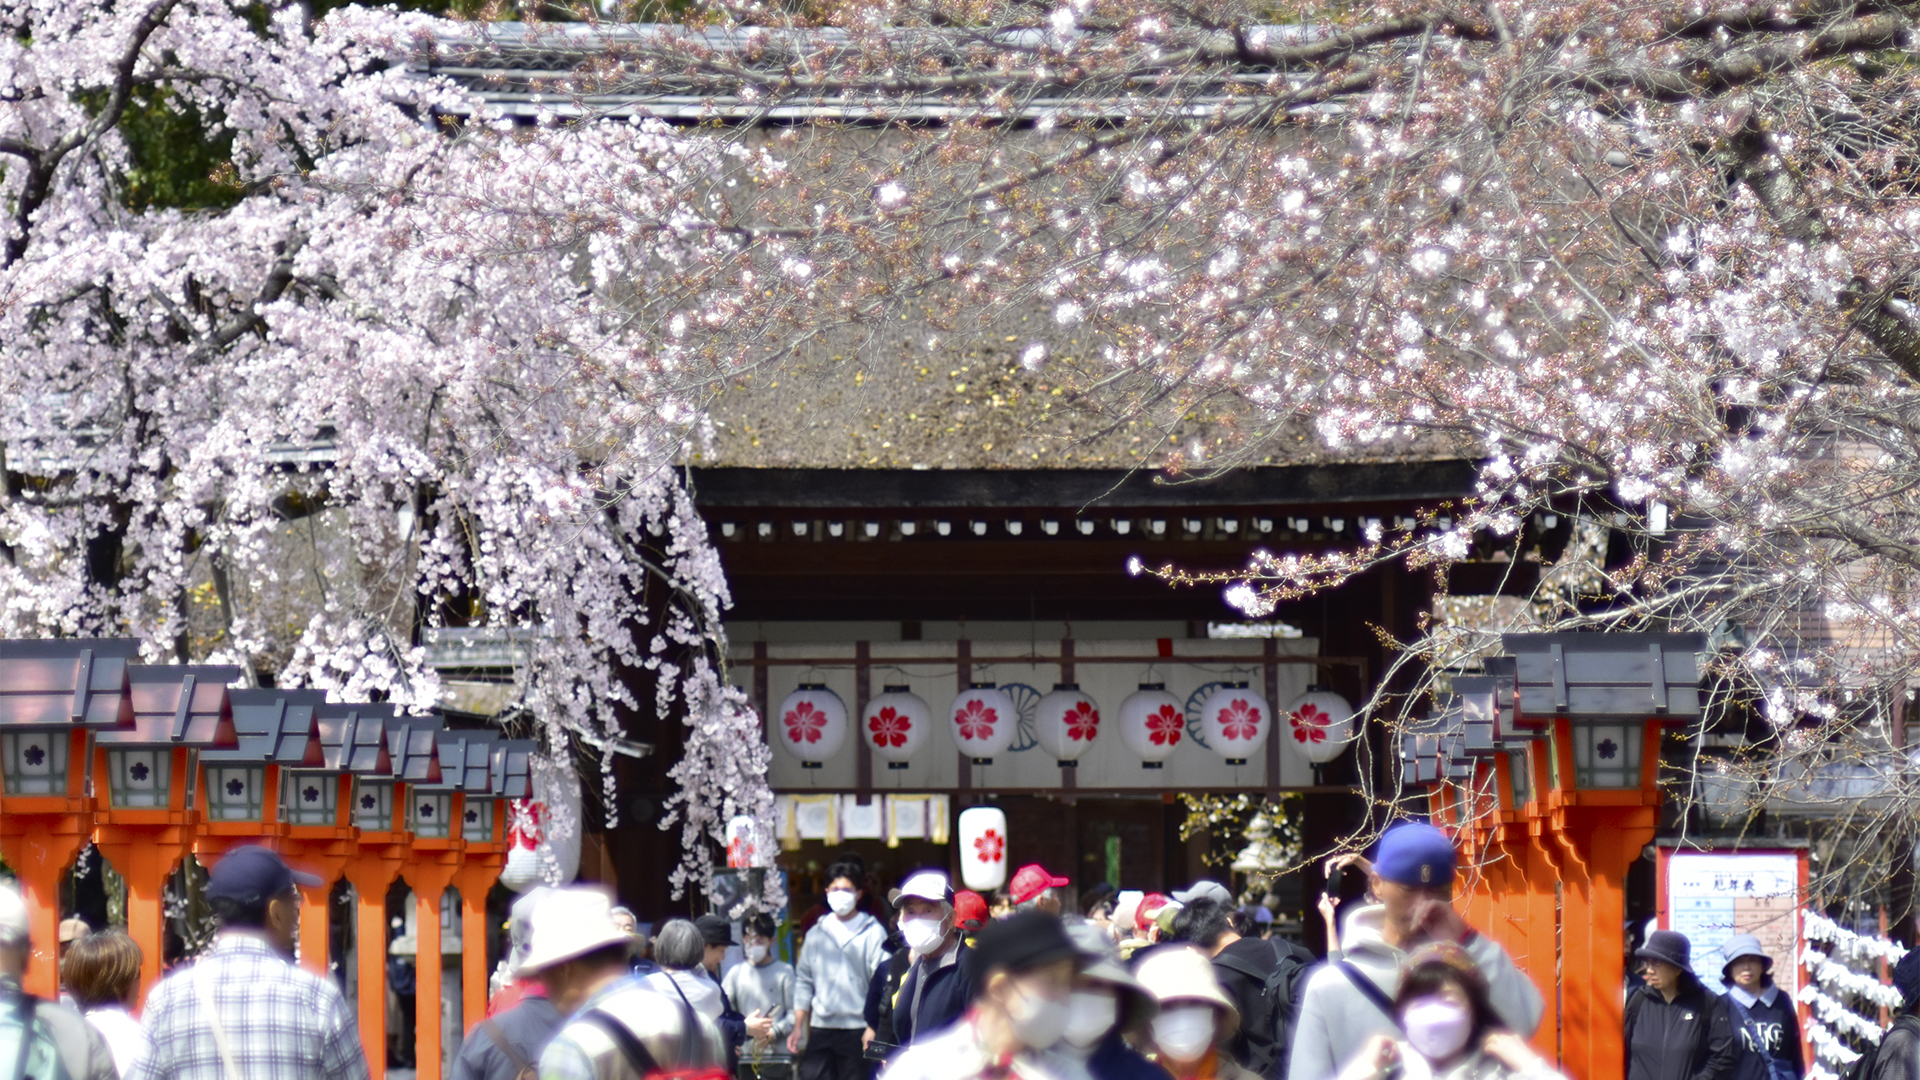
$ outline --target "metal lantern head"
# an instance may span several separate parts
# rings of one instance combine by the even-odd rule
[[[1034,727],[1036,740],[1045,751],[1053,756],[1061,767],[1073,767],[1092,746],[1100,731],[1100,714],[1096,703],[1075,684],[1058,684],[1038,702],[1035,710]]]
[[[1186,717],[1180,702],[1159,683],[1144,683],[1121,703],[1119,724],[1122,741],[1132,753],[1141,759],[1143,768],[1158,769],[1178,748],[1185,736]]]
[[[138,642],[118,639],[0,641],[0,792],[9,797],[68,797],[80,795],[83,787],[72,767],[76,733],[91,729],[126,729],[135,724],[127,677],[130,663],[138,654]]]
[[[1611,633],[1503,634],[1503,646],[1516,662],[1519,714],[1568,719],[1575,787],[1583,789],[1637,789],[1642,787],[1647,721],[1679,722],[1700,716],[1698,654],[1707,647],[1703,634]]]
[[[531,794],[530,767],[534,744],[528,740],[497,739],[486,743],[475,743],[469,750],[469,762],[473,761],[473,747],[485,747],[488,759],[483,771],[487,779],[485,794],[476,796],[471,785],[476,769],[469,765],[466,805],[462,815],[462,838],[470,844],[494,844],[503,840],[497,818],[501,812],[501,800],[526,798]]]
[[[129,694],[135,717],[133,727],[100,731],[94,739],[104,759],[109,810],[185,810],[193,791],[187,781],[193,752],[231,750],[239,746],[227,687],[242,676],[237,666],[200,666],[136,665],[129,669]],[[177,775],[182,780],[177,803],[173,782]]]
[[[201,786],[209,822],[256,823],[265,819],[268,796],[268,767],[316,767],[323,762],[314,710],[325,702],[325,693],[317,690],[236,689],[229,692],[238,746],[231,750],[203,751],[200,755]]]
[[[929,704],[902,685],[887,685],[881,694],[869,701],[863,713],[862,734],[874,756],[886,762],[890,770],[905,769],[913,756],[924,746],[931,734],[933,718]]]

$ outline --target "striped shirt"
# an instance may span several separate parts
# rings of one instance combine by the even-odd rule
[[[147,1001],[143,1019],[153,1042],[153,1052],[139,1061],[126,1080],[238,1080],[269,1076],[277,1080],[368,1080],[369,1070],[355,1022],[334,982],[296,967],[262,939],[246,933],[224,933],[194,967],[171,975],[156,986]],[[214,1010],[232,1060],[232,1077],[224,1063],[209,1008]]]

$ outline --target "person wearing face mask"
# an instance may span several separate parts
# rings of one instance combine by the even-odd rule
[[[880,1076],[886,1080],[1090,1080],[1084,1064],[1062,1054],[1048,1053],[1060,1043],[1071,1021],[1070,997],[1081,958],[1058,918],[1043,912],[1026,910],[990,924],[979,933],[974,946],[974,960],[981,974],[979,994],[962,1018],[942,1032],[921,1039],[894,1056]]]
[[[1691,966],[1691,944],[1684,934],[1668,930],[1653,930],[1634,956],[1643,962],[1644,984],[1631,994],[1625,1003],[1623,1043],[1626,1051],[1626,1080],[1729,1080],[1738,1055],[1727,1013],[1715,996],[1695,975]]]
[[[937,1033],[959,1019],[976,994],[976,982],[972,951],[964,942],[952,902],[953,893],[945,875],[936,871],[923,871],[913,875],[889,897],[900,914],[899,929],[912,961],[898,993],[892,1017],[895,1040],[901,1046],[911,1045],[917,1038]]]
[[[751,1075],[762,1080],[785,1080],[792,1072],[792,1059],[786,1048],[786,1040],[793,1028],[793,968],[773,955],[775,928],[771,915],[759,911],[746,920],[742,940],[746,961],[727,970],[722,987],[736,1009],[745,1011],[747,1042],[739,1054],[744,1076]]]
[[[1558,1080],[1561,1075],[1512,1032],[1504,1029],[1491,1003],[1488,986],[1472,956],[1457,944],[1442,942],[1422,946],[1407,958],[1394,1003],[1396,1021],[1403,1035],[1398,1038],[1384,1034],[1373,1035],[1340,1074],[1339,1080]]]
[[[1147,953],[1134,972],[1141,986],[1154,997],[1159,1009],[1147,1028],[1154,1059],[1177,1080],[1259,1080],[1258,1075],[1240,1066],[1224,1049],[1238,1028],[1240,1016],[1234,1003],[1223,990],[1206,955],[1189,945],[1170,945]]]
[[[788,1050],[798,1058],[799,1080],[865,1080],[868,1074],[863,1045],[867,991],[873,973],[885,954],[887,933],[881,922],[858,910],[863,868],[844,860],[828,868],[826,898],[829,914],[817,921],[804,940],[794,973],[794,1029],[787,1037]]]
[[[1447,834],[1427,823],[1409,822],[1390,828],[1379,842],[1366,878],[1373,901],[1350,910],[1339,937],[1341,956],[1316,966],[1302,984],[1289,1046],[1287,1080],[1328,1080],[1375,1035],[1393,1035],[1397,1028],[1392,1001],[1398,993],[1402,967],[1410,951],[1428,942],[1450,942],[1466,950],[1488,983],[1490,1004],[1502,1027],[1530,1039],[1544,1014],[1541,992],[1499,944],[1473,930],[1457,913],[1450,900],[1457,859]]]
[[[1082,968],[1076,977],[1069,1003],[1069,1020],[1061,1042],[1053,1052],[1083,1064],[1094,1080],[1170,1080],[1166,1070],[1129,1045],[1129,1037],[1142,1038],[1147,1024],[1159,1006],[1119,961],[1110,937],[1099,927],[1089,922],[1067,927],[1070,936],[1081,953]]]

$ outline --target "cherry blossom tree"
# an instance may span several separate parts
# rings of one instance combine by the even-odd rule
[[[429,708],[438,695],[422,646],[435,626],[518,628],[530,644],[515,702],[556,763],[613,758],[644,718],[683,719],[689,729],[673,810],[686,850],[677,883],[703,876],[729,816],[771,817],[759,723],[723,669],[726,584],[688,493],[669,467],[693,431],[704,388],[739,360],[717,333],[693,339],[655,309],[666,282],[702,278],[700,318],[736,329],[752,321],[735,267],[741,242],[720,229],[714,178],[765,166],[755,155],[650,123],[516,126],[453,111],[454,89],[408,76],[402,62],[434,20],[347,7],[315,22],[300,5],[252,7],[221,0],[5,3],[0,118],[0,443],[5,479],[0,515],[0,632],[7,636],[124,635],[142,639],[149,658],[243,663],[253,678]],[[215,206],[144,206],[133,195],[144,160],[133,122],[192,115],[219,150]]]
[[[1436,616],[1369,707],[1383,720],[1424,712],[1448,672],[1489,651],[1498,627],[1701,630],[1715,635],[1717,722],[1752,716],[1749,748],[1724,766],[1857,815],[1855,835],[1910,847],[1914,772],[1892,740],[1920,632],[1916,417],[1920,396],[1920,310],[1916,305],[1915,5],[1854,0],[1611,3],[1589,0],[1191,5],[1150,0],[892,0],[795,11],[768,4],[717,4],[691,27],[614,27],[507,44],[480,28],[443,38],[429,66],[526,49],[558,63],[510,84],[589,116],[605,106],[729,122],[738,146],[771,148],[786,168],[735,199],[737,222],[785,289],[812,298],[820,321],[783,326],[770,355],[816,334],[919,319],[938,341],[1004,325],[1019,364],[1073,388],[1088,407],[1158,422],[1164,442],[1149,464],[1192,476],[1275,459],[1467,456],[1480,462],[1475,497],[1410,522],[1367,522],[1337,550],[1263,554],[1242,568],[1149,567],[1173,580],[1215,582],[1253,616],[1390,562],[1437,571],[1471,557],[1542,563],[1539,588],[1490,627]]]

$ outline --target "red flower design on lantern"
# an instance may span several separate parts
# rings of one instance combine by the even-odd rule
[[[827,722],[827,715],[810,701],[802,701],[783,718],[789,740],[795,744],[819,742]]]
[[[964,740],[987,739],[992,737],[997,719],[997,711],[977,698],[971,698],[955,713],[955,720],[958,725],[960,738]]]
[[[975,839],[974,846],[978,855],[982,861],[992,863],[1001,861],[1004,854],[1005,840],[995,829],[988,829]]]
[[[1309,702],[1290,715],[1290,726],[1297,741],[1303,743],[1320,743],[1325,741],[1328,735],[1327,728],[1332,724],[1332,716],[1313,703]]]
[[[1260,710],[1244,699],[1234,698],[1217,713],[1222,728],[1221,732],[1222,738],[1229,741],[1250,740],[1258,733],[1261,716]]]
[[[1181,738],[1184,727],[1184,719],[1173,705],[1167,704],[1148,716],[1146,723],[1149,734],[1149,741],[1154,745],[1177,745]]]
[[[1097,736],[1100,716],[1090,701],[1079,701],[1068,709],[1064,717],[1067,739],[1071,741],[1091,741]]]
[[[911,727],[911,718],[899,712],[890,705],[881,709],[868,720],[873,744],[882,747],[904,747]]]

